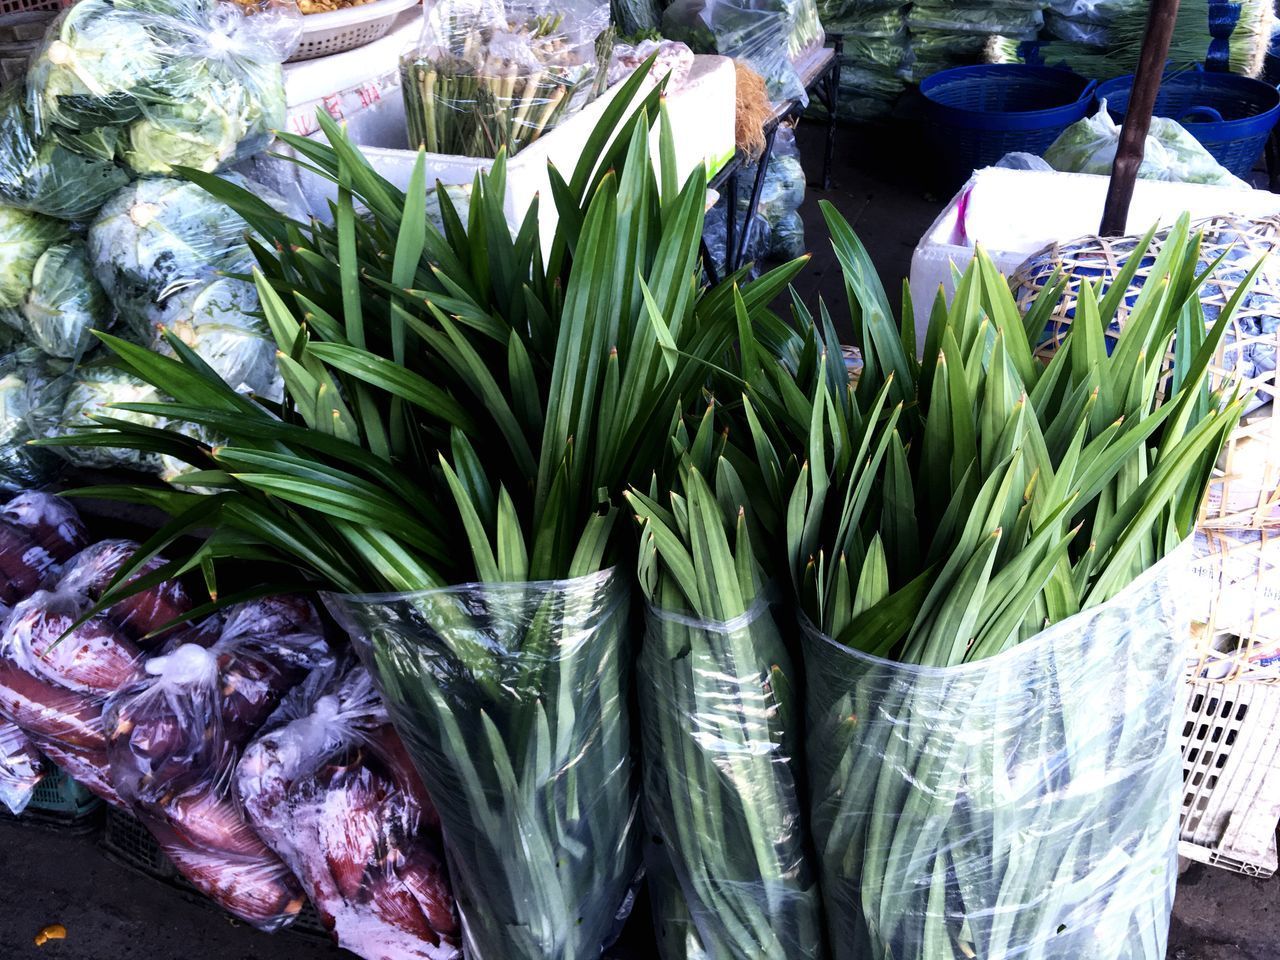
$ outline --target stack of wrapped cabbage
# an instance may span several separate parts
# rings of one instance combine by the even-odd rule
[[[219,0],[81,0],[54,19],[33,58],[24,83],[0,93],[0,321],[7,355],[0,360],[0,490],[47,482],[59,459],[23,450],[26,440],[82,425],[108,401],[149,399],[144,388],[99,361],[93,331],[111,331],[163,350],[162,329],[173,331],[231,382],[263,395],[279,395],[273,348],[258,318],[251,285],[221,275],[245,271],[251,260],[245,222],[202,190],[176,178],[181,167],[216,173],[263,150],[286,115],[282,63],[297,41],[302,20],[295,5],[278,0],[261,0],[247,7]],[[136,456],[81,450],[78,465],[161,468]]]

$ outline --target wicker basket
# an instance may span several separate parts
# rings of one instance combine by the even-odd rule
[[[1237,379],[1242,389],[1255,391],[1255,406],[1228,440],[1210,488],[1200,525],[1209,528],[1258,528],[1280,524],[1280,404],[1269,402],[1277,393],[1276,361],[1280,354],[1280,258],[1264,268],[1238,308],[1210,371],[1217,385],[1229,377]],[[1038,354],[1046,358],[1054,353],[1071,327],[1081,282],[1106,288],[1134,253],[1140,238],[1130,237],[1109,239],[1093,236],[1049,246],[1022,263],[1010,281],[1023,311],[1058,270],[1066,283],[1064,294],[1047,324]],[[1205,265],[1222,252],[1228,256],[1199,291],[1207,321],[1215,320],[1254,264],[1280,249],[1280,215],[1248,220],[1218,216],[1194,225],[1204,236],[1201,259]],[[1113,343],[1154,263],[1156,253],[1166,233],[1160,233],[1146,254],[1133,282],[1133,290],[1120,307],[1107,337]]]

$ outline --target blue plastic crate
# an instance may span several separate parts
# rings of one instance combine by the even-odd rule
[[[1264,150],[1267,140],[1280,117],[1280,91],[1266,82],[1236,75],[1195,70],[1165,75],[1156,101],[1154,115],[1176,120],[1209,151],[1221,165],[1238,177],[1247,178]],[[1133,76],[1109,80],[1098,87],[1097,97],[1107,101],[1108,110],[1117,121],[1122,121],[1127,110],[1132,89]]]
[[[922,82],[920,89],[926,101],[925,116],[928,138],[934,150],[936,164],[952,182],[963,181],[973,170],[993,164],[1008,152],[1042,153],[1067,127],[1086,116],[1094,104],[1094,82],[1067,70],[1014,64],[963,66],[938,72]]]

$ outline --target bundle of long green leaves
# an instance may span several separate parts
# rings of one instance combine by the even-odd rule
[[[967,698],[947,677],[1001,676],[1000,657],[1047,628],[1113,599],[1189,536],[1219,449],[1244,408],[1227,383],[1212,391],[1206,371],[1242,293],[1207,331],[1197,291],[1209,271],[1197,274],[1199,243],[1181,219],[1111,350],[1104,336],[1150,241],[1150,234],[1105,293],[1083,286],[1070,335],[1046,366],[1032,356],[1061,287],[1051,282],[1026,315],[1019,314],[1005,280],[982,252],[958,280],[951,305],[938,295],[919,362],[910,309],[897,324],[865,250],[835,210],[825,207],[864,364],[855,386],[834,343],[825,305],[817,322],[798,304],[804,339],[791,381],[764,364],[748,376],[748,397],[774,415],[758,459],[779,477],[793,585],[811,629],[806,650],[813,825],[836,956],[927,959],[1020,955],[1058,958],[1052,939],[1081,926],[1071,910],[1116,879],[1149,884],[1152,872],[1126,822],[1111,837],[1086,806],[1049,801],[1105,793],[1106,771],[1130,778],[1135,807],[1156,780],[1168,737],[1148,735],[1149,716],[1120,717],[1110,747],[1082,738],[1053,756],[1036,754],[1102,721],[1041,707],[1010,732],[1006,703]],[[1152,911],[1152,895],[1136,906],[1121,884],[1097,930],[1111,956],[1162,956],[1158,918],[1139,922],[1136,911]],[[1047,782],[1040,804],[1015,807],[1015,780],[1038,758]],[[1064,662],[1039,679],[1010,678],[1010,687],[1030,682],[1049,702],[1074,667]],[[1168,853],[1167,810],[1153,804],[1156,870]],[[1098,865],[1099,850],[1132,853],[1132,867]],[[1095,681],[1123,697],[1124,671],[1116,670]],[[1122,663],[1129,654],[1123,621],[1112,639]],[[1075,847],[1055,839],[1065,830],[1090,836]],[[963,711],[963,725],[939,729],[942,715]],[[894,727],[873,744],[862,727]],[[910,693],[933,682],[930,704]],[[993,742],[1010,751],[991,767]],[[1158,650],[1177,651],[1168,635]]]
[[[645,640],[638,665],[640,718],[644,747],[644,801],[649,828],[660,836],[691,917],[697,945],[691,950],[687,937],[663,943],[662,960],[701,956],[738,960],[762,957],[820,958],[824,956],[816,875],[808,851],[802,790],[801,734],[790,653],[774,618],[764,556],[777,535],[776,523],[764,526],[755,505],[769,502],[748,492],[759,485],[751,458],[731,449],[711,404],[691,433],[682,422],[672,444],[681,457],[670,489],[660,490],[657,476],[646,493],[632,491],[628,498],[643,526],[637,573],[649,602]],[[654,898],[659,930],[672,923],[670,903]]]
[[[625,580],[607,572],[631,532],[616,520],[621,493],[663,463],[675,422],[734,339],[737,325],[731,285],[701,290],[698,251],[706,186],[701,169],[678,184],[670,130],[662,119],[656,170],[650,160],[651,126],[659,118],[660,88],[636,103],[645,67],[612,100],[571,176],[549,171],[559,222],[545,259],[534,204],[513,237],[505,220],[504,158],[475,180],[465,223],[443,191],[436,192],[444,230],[427,222],[422,157],[404,193],[379,177],[334,123],[320,117],[329,145],[282,135],[305,166],[338,186],[332,224],[291,222],[241,188],[191,171],[187,174],[238,211],[256,232],[258,296],[277,344],[287,397],[281,406],[239,395],[175,338],[173,360],[104,336],[122,364],[172,400],[128,406],[172,426],[153,430],[106,416],[95,432],[65,441],[159,452],[192,465],[183,490],[116,488],[98,492],[160,505],[173,520],[145,544],[118,584],[161,548],[181,554],[158,574],[200,569],[214,594],[225,560],[276,561],[302,571],[311,586],[341,594],[428,590],[391,599],[334,599],[332,605],[353,630],[442,814],[469,949],[476,958],[596,957],[634,869],[631,826],[635,811],[626,705],[628,650]],[[748,311],[773,299],[800,266],[795,263],[743,288]],[[104,603],[155,578],[153,574],[106,595]],[[224,439],[215,446],[191,438],[213,434]],[[183,536],[198,537],[196,548],[182,551]]]

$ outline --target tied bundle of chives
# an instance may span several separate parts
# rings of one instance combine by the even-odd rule
[[[1167,929],[1179,769],[1171,717],[1184,624],[1163,558],[1189,536],[1218,450],[1243,409],[1243,399],[1209,391],[1206,372],[1241,294],[1207,331],[1199,301],[1198,243],[1182,218],[1110,352],[1104,335],[1142,258],[1139,251],[1105,294],[1083,286],[1070,336],[1046,367],[1032,356],[1060,289],[1052,283],[1023,317],[990,260],[979,252],[948,305],[939,296],[918,363],[911,317],[895,324],[866,252],[837,213],[826,208],[864,362],[850,407],[835,406],[839,419],[880,421],[890,442],[851,459],[842,453],[846,429],[811,430],[808,455],[787,505],[787,541],[795,588],[810,625],[805,645],[813,822],[833,951],[841,960],[934,960],[1014,956],[1160,959]],[[846,384],[843,367],[826,354],[830,382]],[[860,467],[869,461],[879,476],[870,485]]]
[[[800,735],[790,656],[771,613],[764,569],[757,554],[772,538],[757,519],[747,481],[733,467],[724,434],[715,430],[715,407],[709,407],[691,438],[682,423],[673,442],[682,455],[673,489],[659,493],[656,478],[647,495],[633,489],[627,496],[642,525],[638,578],[649,601],[645,639],[638,670],[644,762],[645,813],[651,830],[660,836],[702,950],[718,960],[751,960],[762,957],[823,958],[817,878],[807,856],[801,793],[798,787]],[[668,903],[659,901],[655,918],[660,930],[673,929],[675,942],[664,944],[663,960],[688,960],[688,939]]]
[[[113,487],[104,494],[156,504],[173,518],[120,573],[119,584],[185,532],[197,546],[157,572],[164,577],[199,568],[214,596],[223,563],[275,564],[268,593],[303,577],[347,624],[441,813],[467,953],[472,960],[596,960],[635,874],[635,791],[627,701],[630,640],[627,578],[614,570],[628,531],[615,521],[624,491],[665,463],[673,416],[699,396],[703,377],[729,350],[738,323],[730,286],[700,290],[698,253],[707,187],[701,166],[680,186],[668,121],[662,119],[654,164],[650,126],[659,117],[662,86],[640,98],[651,61],[627,81],[605,109],[570,178],[550,170],[560,218],[544,257],[536,201],[513,234],[506,221],[505,157],[474,181],[465,222],[446,193],[437,192],[442,230],[427,220],[425,158],[420,155],[406,194],[379,176],[334,123],[320,113],[328,144],[285,136],[300,157],[339,185],[333,223],[298,224],[216,176],[190,175],[251,222],[258,236],[258,288],[287,393],[282,405],[240,395],[173,337],[174,360],[105,336],[122,363],[172,401],[140,405],[160,412],[164,428],[148,429],[112,416],[64,443],[148,450],[191,464],[184,491]],[[742,288],[747,311],[761,310],[796,275],[795,263]],[[153,581],[144,576],[103,596],[107,604]],[[224,441],[212,446],[185,434],[192,423]]]

